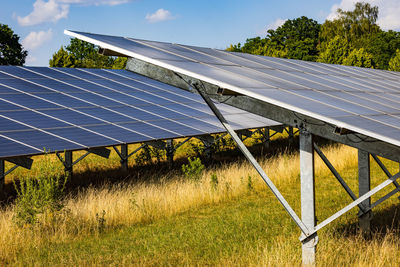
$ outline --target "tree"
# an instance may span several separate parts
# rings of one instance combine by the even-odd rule
[[[19,42],[19,36],[15,34],[11,28],[4,24],[0,24],[0,65],[22,65],[25,63],[25,59],[28,53],[22,46]]]
[[[343,61],[343,65],[355,66],[360,67],[372,68],[376,65],[375,64],[373,60],[373,56],[367,52],[366,52],[364,48],[359,48],[361,49],[353,49],[350,53]]]
[[[62,46],[57,52],[53,54],[52,59],[50,59],[49,64],[50,67],[61,67],[74,68],[75,66],[75,59],[73,55],[68,53]]]
[[[93,44],[80,40],[76,38],[72,38],[69,45],[60,48],[57,52],[53,54],[52,59],[50,59],[49,64],[51,67],[92,68],[112,68],[117,69],[124,68],[126,64],[127,59],[122,57],[123,58],[110,57],[102,55],[98,53],[99,48]]]
[[[340,37],[341,36],[336,36],[330,41],[326,47],[326,49],[322,52],[320,54],[317,61],[320,62],[328,63],[333,64],[343,64],[343,62],[348,56],[351,49],[349,44],[347,40]]]
[[[387,32],[383,31],[376,34],[372,34],[367,41],[363,47],[365,47],[366,51],[371,54],[376,65],[376,68],[384,69],[388,69],[390,59],[396,54],[396,50],[400,48],[400,33],[390,30]]]
[[[320,24],[314,20],[304,16],[291,20],[287,20],[283,25],[274,30],[268,30],[266,38],[256,37],[247,39],[242,47],[240,43],[236,45],[231,45],[227,49],[228,51],[241,52],[268,56],[289,58],[313,61],[315,61],[318,55],[317,44],[318,46],[318,39],[320,28]]]
[[[372,6],[367,3],[359,2],[355,4],[355,9],[352,11],[344,11],[340,9],[337,10],[338,18],[332,21],[327,20],[321,27],[320,35],[319,35],[321,43],[320,46],[320,51],[324,52],[329,42],[337,36],[346,39],[351,46],[355,48],[361,48],[365,41],[371,34],[375,34],[381,31],[379,27],[376,23],[378,17],[379,11],[377,6]]]
[[[396,54],[390,59],[389,64],[389,70],[394,71],[400,71],[400,49],[397,49]]]
[[[318,38],[321,25],[315,20],[303,16],[292,20],[288,20],[282,25],[275,30],[268,30],[267,38],[266,39],[271,41],[267,44],[272,47],[271,51],[273,56],[276,52],[276,50],[281,51],[285,51],[285,57],[290,58],[312,61],[316,60],[318,53],[317,47],[318,43]]]

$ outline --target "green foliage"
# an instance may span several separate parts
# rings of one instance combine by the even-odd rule
[[[327,20],[321,27],[320,36],[321,45],[320,46],[321,52],[324,52],[330,41],[337,36],[344,39],[355,48],[361,48],[361,46],[365,40],[371,34],[375,34],[381,31],[376,23],[378,16],[378,6],[373,7],[368,3],[359,2],[355,4],[355,9],[351,11],[344,11],[340,9],[337,10],[338,18],[331,21]]]
[[[186,177],[195,181],[199,180],[203,171],[205,167],[202,163],[200,159],[201,158],[193,158],[189,157],[188,160],[188,164],[183,164],[181,168],[182,168],[182,171]]]
[[[106,221],[105,216],[106,213],[104,209],[101,214],[96,213],[97,232],[98,233],[103,233],[105,229],[105,225]]]
[[[72,38],[69,45],[62,47],[55,53],[53,55],[52,59],[50,59],[49,64],[50,67],[92,68],[121,69],[126,66],[127,58],[121,57],[111,57],[102,55],[98,53],[99,48],[93,44],[80,40],[76,38]]]
[[[53,174],[50,159],[46,158],[42,164],[39,172],[40,176],[36,178],[25,178],[18,183],[14,183],[14,186],[17,193],[17,197],[15,201],[15,214],[14,221],[20,226],[35,224],[40,219],[45,220],[52,217],[63,208],[62,200],[64,196],[65,187],[67,180],[67,176],[63,177],[59,174]]]
[[[346,39],[343,38],[339,36],[335,36],[329,43],[326,48],[319,56],[317,61],[320,62],[335,64],[342,64],[349,54],[350,48],[350,46]]]
[[[252,192],[254,189],[253,180],[252,182],[252,178],[249,174],[248,177],[247,186],[248,192]]]
[[[387,32],[382,31],[376,34],[371,34],[363,46],[369,54],[370,53],[373,57],[373,61],[375,62],[376,68],[384,69],[388,69],[390,60],[395,54],[397,49],[400,49],[400,33],[391,30]]]
[[[0,24],[0,65],[21,65],[21,66],[25,63],[25,59],[28,53],[22,46],[19,42],[19,36],[15,34],[11,28],[4,24]]]
[[[263,54],[272,56],[276,55],[278,51],[286,51],[284,53],[286,58],[300,59],[302,60],[315,61],[318,54],[317,46],[319,33],[321,25],[315,20],[303,16],[292,20],[288,20],[281,26],[274,30],[268,30],[267,40],[268,46],[270,46],[269,54]]]
[[[217,173],[212,173],[210,177],[210,183],[211,187],[214,191],[218,189],[218,182],[219,184],[218,178],[216,174]]]
[[[355,66],[360,67],[373,68],[375,65],[373,60],[373,56],[365,51],[363,47],[359,49],[353,49],[348,56],[348,57],[343,60],[343,65]]]
[[[160,163],[161,161],[165,156],[166,152],[163,150],[159,149],[146,145],[145,145],[140,152],[141,153],[137,153],[134,159],[137,165],[142,166],[153,163],[153,158],[157,159],[156,160],[156,163]]]
[[[396,52],[395,56],[392,57],[389,62],[389,70],[394,71],[400,71],[400,50],[399,48]]]
[[[57,52],[53,54],[52,59],[50,59],[49,64],[50,67],[59,67],[74,68],[75,66],[75,59],[73,55],[68,53],[62,46]]]
[[[321,25],[312,19],[303,16],[295,19],[289,20],[275,30],[268,30],[268,34],[265,38],[257,37],[247,39],[244,44],[230,45],[228,51],[249,53],[267,56],[297,59],[322,62],[334,64],[341,64],[373,68],[388,69],[390,59],[394,57],[397,49],[400,49],[400,32],[390,31],[382,31],[376,23],[379,12],[378,7],[362,2],[355,3],[354,10],[346,11],[339,9],[337,11],[338,17],[332,21],[327,20]]]

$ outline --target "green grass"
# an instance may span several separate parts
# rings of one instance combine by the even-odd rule
[[[262,265],[276,265],[281,261],[282,265],[299,264],[301,260],[301,247],[298,238],[301,232],[265,186],[265,190],[258,190],[218,204],[204,205],[199,208],[147,223],[108,229],[103,233],[63,242],[47,242],[40,246],[26,250],[8,263],[22,265],[125,265],[148,266],[220,266],[237,265],[241,266]],[[340,243],[350,245],[353,239],[363,244],[364,240],[356,234],[357,210],[355,209],[319,232],[321,250],[318,257],[323,257],[324,253],[330,253],[330,258],[322,261],[333,263],[344,261],[349,264],[357,264],[357,257],[351,253],[358,251],[347,251],[345,246],[337,248]],[[331,175],[317,177],[316,188],[317,216],[322,219],[327,217],[340,207],[350,202]],[[374,221],[378,227],[391,227],[388,223],[397,209],[392,206],[399,201],[393,198],[379,208]],[[299,214],[299,178],[287,182],[281,191]],[[353,189],[356,185],[356,169],[345,170],[343,177]],[[372,164],[375,185],[383,178],[376,166]],[[374,229],[379,233],[382,229]]]

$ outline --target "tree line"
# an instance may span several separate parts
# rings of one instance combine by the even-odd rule
[[[269,29],[265,38],[257,37],[247,39],[243,45],[239,43],[235,45],[231,45],[226,50],[236,52],[242,52],[260,55],[303,60],[362,67],[383,69],[396,71],[400,71],[400,32],[392,31],[383,31],[376,23],[379,12],[378,7],[366,3],[358,2],[352,11],[337,10],[338,17],[332,21],[326,20],[322,25],[312,19],[303,16],[295,19],[289,20],[275,30]]]

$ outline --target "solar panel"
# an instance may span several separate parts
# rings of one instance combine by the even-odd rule
[[[44,153],[44,149],[51,152],[69,150],[75,150],[154,140],[193,136],[224,132],[223,127],[200,97],[189,92],[182,94],[180,89],[125,70],[76,69],[37,67],[0,66],[0,138],[0,158]],[[234,114],[232,122],[247,119],[252,128],[259,128],[279,124],[272,121],[237,109],[227,108],[222,104],[218,105],[226,110],[225,114]],[[245,129],[238,125],[237,129]]]
[[[400,128],[397,119],[400,112],[400,78],[399,73],[353,67],[286,59],[275,58],[230,52],[220,50],[119,37],[91,34],[79,32],[64,31],[69,35],[126,55],[212,84],[264,102],[279,106],[285,109],[363,134],[400,147]]]

